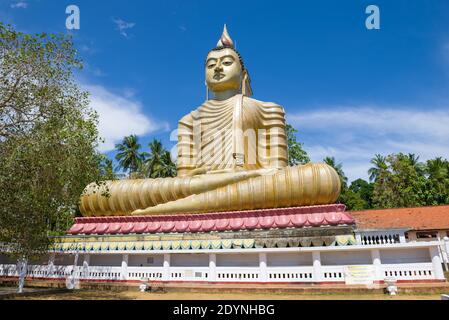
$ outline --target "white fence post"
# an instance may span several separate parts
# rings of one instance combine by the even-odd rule
[[[356,233],[355,235],[356,239],[356,243],[359,245],[363,245],[362,238],[360,233]]]
[[[380,253],[379,249],[372,249],[371,252],[372,261],[374,268],[375,276],[375,280],[378,281],[382,281],[384,278],[382,273],[382,269],[381,262]]]
[[[127,271],[128,267],[129,255],[127,254],[123,254],[122,256],[121,273],[121,278],[122,280],[126,280],[127,278]]]
[[[163,271],[162,280],[167,281],[170,279],[170,254],[166,253],[164,255],[163,267]]]
[[[433,268],[435,279],[437,279],[441,280],[445,279],[441,261],[439,251],[437,246],[433,246],[429,248],[430,254],[432,261]]]
[[[216,281],[216,254],[214,253],[210,253],[209,256],[209,278],[208,276],[209,281]]]
[[[266,282],[268,281],[267,262],[267,254],[265,253],[259,253],[259,262],[260,280],[262,282]]]
[[[84,254],[83,257],[82,274],[82,278],[88,278],[89,276],[89,271],[90,259],[90,255],[88,254]]]
[[[449,237],[445,236],[441,239],[442,243],[440,247],[442,252],[442,259],[445,267],[445,271],[449,271],[449,265],[448,267],[449,261]]]
[[[313,253],[312,251],[313,265],[313,271],[314,281],[317,282],[321,282],[323,278],[322,272],[321,261],[321,256],[319,251],[314,251]]]

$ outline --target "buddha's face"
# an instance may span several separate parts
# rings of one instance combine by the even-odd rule
[[[207,57],[205,70],[206,76],[206,81],[208,88],[214,92],[220,92],[228,90],[237,90],[240,88],[242,76],[242,67],[240,63],[238,55],[233,50],[225,47],[224,49],[210,52]]]

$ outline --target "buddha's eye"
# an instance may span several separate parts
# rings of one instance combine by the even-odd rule
[[[224,62],[223,60],[223,65],[228,66],[232,65],[233,63],[233,61],[231,60],[225,60]]]
[[[214,59],[210,59],[206,64],[208,66],[206,67],[210,69],[216,66],[216,62],[218,62]]]

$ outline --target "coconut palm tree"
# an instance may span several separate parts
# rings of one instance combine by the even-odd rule
[[[155,173],[156,169],[161,165],[164,149],[161,142],[155,139],[148,144],[150,151],[151,152],[146,154],[145,160],[142,166],[142,174],[146,177],[152,178],[156,178]]]
[[[335,158],[333,157],[327,157],[323,159],[324,162],[330,166],[335,169],[340,178],[342,186],[342,190],[346,188],[348,179],[345,174],[342,168],[342,163],[337,164]]]
[[[172,177],[176,176],[176,166],[171,159],[170,152],[165,149],[162,144],[159,140],[154,139],[149,145],[150,153],[148,153],[144,162],[141,168],[142,173],[145,177],[154,178],[159,178]]]
[[[138,142],[138,137],[135,135],[131,135],[124,138],[121,144],[116,144],[115,148],[116,148],[118,152],[115,157],[119,164],[119,168],[121,168],[126,171],[130,170],[129,171],[129,176],[131,177],[133,173],[137,172],[141,164],[144,159],[144,155],[140,151],[141,146]]]
[[[370,182],[376,181],[379,176],[380,176],[382,172],[385,172],[388,168],[387,162],[385,157],[379,154],[376,154],[374,158],[369,162],[375,166],[373,167],[368,170],[369,178]]]
[[[176,164],[172,161],[170,152],[168,151],[167,150],[163,156],[163,167],[161,168],[161,172],[164,177],[175,177],[177,174],[177,169]]]
[[[103,180],[115,180],[118,178],[114,170],[112,160],[111,160],[105,156],[104,157],[101,163],[100,164],[100,172]]]
[[[434,205],[439,204],[445,204],[449,202],[449,162],[445,160],[440,157],[434,159],[428,160],[425,167],[428,178],[428,186],[430,198],[427,202]]]
[[[448,162],[442,159],[442,157],[438,157],[434,159],[432,159],[427,161],[426,170],[427,174],[429,175],[429,179],[439,181],[441,181],[448,178],[448,168],[449,170]]]
[[[422,175],[425,173],[426,169],[424,164],[418,161],[420,157],[415,155],[416,154],[408,153],[408,154],[406,157],[409,162],[415,169],[418,174]]]

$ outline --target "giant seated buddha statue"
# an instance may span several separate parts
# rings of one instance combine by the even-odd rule
[[[330,204],[335,202],[340,192],[340,178],[333,168],[323,163],[309,163],[305,165],[288,166],[287,140],[285,126],[284,109],[277,104],[253,99],[249,75],[240,55],[236,50],[225,25],[223,33],[216,47],[208,53],[205,65],[205,73],[208,92],[206,100],[202,105],[179,120],[178,137],[177,177],[167,178],[107,181],[99,186],[93,183],[87,187],[81,197],[80,210],[84,216],[137,215],[156,215],[186,213],[201,213],[289,207]]]

